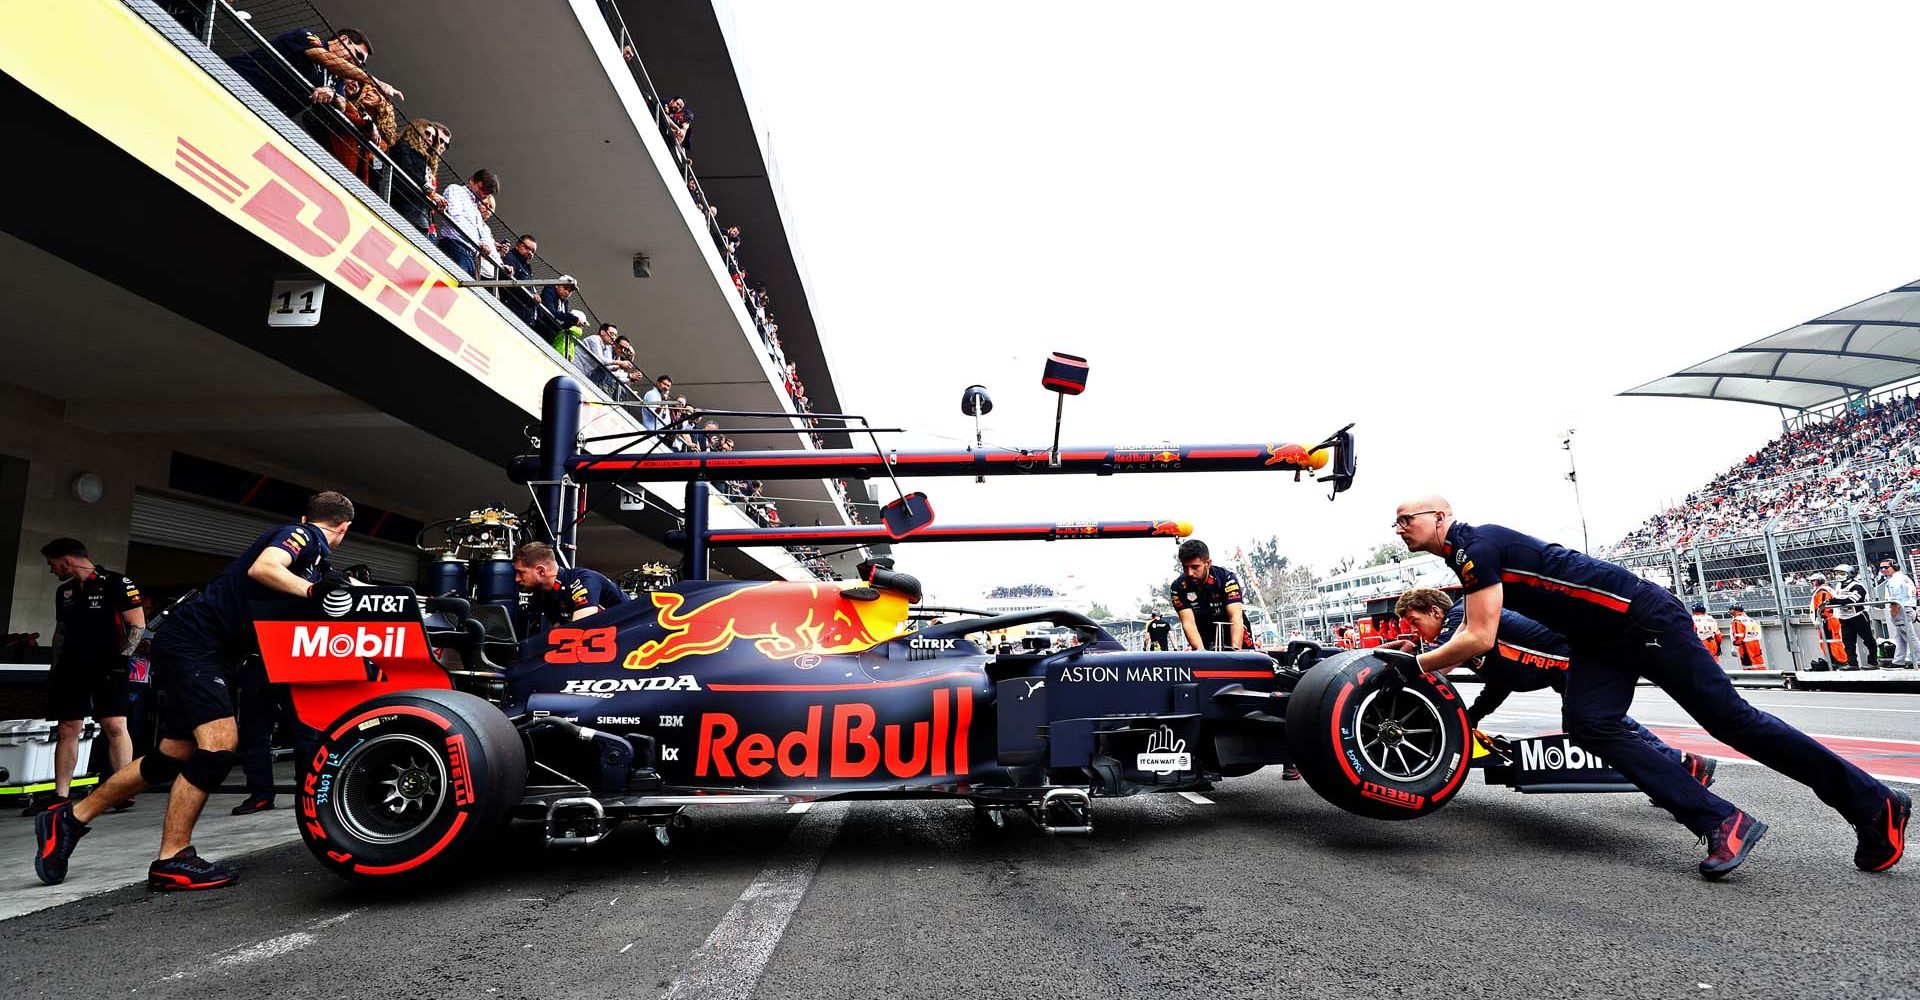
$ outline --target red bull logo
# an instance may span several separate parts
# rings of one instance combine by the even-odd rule
[[[1279,466],[1304,470],[1308,469],[1319,470],[1327,465],[1331,457],[1329,452],[1325,449],[1310,451],[1305,447],[1297,444],[1266,445],[1267,458],[1263,465],[1269,467]]]
[[[929,719],[881,724],[876,706],[861,701],[831,705],[831,722],[825,705],[809,705],[803,727],[783,734],[752,732],[742,735],[739,720],[729,713],[707,713],[701,716],[695,776],[756,779],[776,771],[787,779],[820,778],[824,769],[827,778],[856,780],[882,775],[898,779],[963,776],[969,772],[968,752],[973,692],[966,688],[932,690]]]
[[[1163,520],[1153,522],[1152,534],[1157,537],[1170,537],[1183,538],[1192,535],[1192,528],[1190,522]]]
[[[848,652],[869,648],[892,634],[876,635],[854,603],[832,585],[777,582],[740,588],[697,607],[684,610],[685,596],[672,592],[653,593],[651,599],[658,612],[658,624],[669,633],[662,639],[644,642],[627,655],[622,665],[629,670],[649,670],[688,656],[708,654],[728,647],[735,639],[755,639],[754,647],[768,658],[781,659],[803,655]]]

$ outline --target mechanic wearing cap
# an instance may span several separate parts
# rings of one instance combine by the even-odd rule
[[[1695,604],[1691,608],[1695,633],[1704,647],[1717,661],[1721,651],[1721,635],[1717,623],[1708,612],[1704,604]]]
[[[1213,566],[1207,546],[1199,539],[1188,539],[1178,548],[1178,558],[1183,571],[1170,585],[1170,599],[1191,650],[1235,650],[1248,647],[1240,582],[1230,570]]]
[[[1912,580],[1900,570],[1892,559],[1884,559],[1880,564],[1885,599],[1888,606],[1890,634],[1895,645],[1890,666],[1895,669],[1904,669],[1916,665],[1916,655],[1920,655],[1920,637],[1916,637],[1914,620],[1915,586]]]
[[[575,567],[560,568],[552,546],[535,540],[524,544],[516,551],[514,563],[516,585],[529,593],[528,610],[528,635],[557,623],[580,620],[605,609],[626,603],[628,598],[611,579],[593,570]]]
[[[1830,606],[1840,625],[1843,645],[1847,652],[1850,663],[1860,669],[1879,669],[1878,645],[1864,609],[1869,597],[1866,583],[1860,579],[1853,565],[1844,563],[1836,566],[1835,571],[1838,581],[1834,588],[1835,598]],[[1856,642],[1864,644],[1865,655],[1863,660]]]
[[[55,787],[52,798],[35,798],[25,815],[68,802],[71,780],[78,764],[78,745],[84,718],[95,717],[108,742],[110,768],[117,771],[131,760],[132,744],[128,729],[128,659],[139,642],[146,623],[137,586],[126,576],[96,565],[79,539],[63,537],[52,540],[40,549],[52,574],[62,581],[55,594],[54,660],[49,673],[48,720],[56,722]]]
[[[1815,571],[1809,578],[1815,587],[1810,597],[1810,612],[1813,622],[1821,637],[1820,648],[1836,670],[1857,670],[1848,660],[1847,651],[1842,641],[1840,627],[1831,605],[1836,598],[1835,590],[1829,585],[1825,573]]]
[[[156,635],[152,649],[152,676],[160,714],[158,747],[118,771],[91,796],[36,816],[36,874],[48,885],[64,881],[72,849],[100,813],[149,786],[173,780],[162,832],[159,858],[150,865],[148,887],[160,890],[212,889],[233,883],[238,877],[234,868],[199,857],[191,845],[192,831],[210,793],[220,788],[236,761],[235,693],[244,681],[243,665],[258,663],[251,604],[280,596],[319,599],[352,583],[327,563],[332,547],[342,542],[355,511],[350,499],[335,491],[310,497],[303,520],[265,531],[198,594],[171,610],[167,627]]]
[[[1513,693],[1549,689],[1565,694],[1569,650],[1564,637],[1504,607],[1500,614],[1493,650],[1467,662],[1483,682],[1483,689],[1466,711],[1470,722],[1475,729]],[[1399,596],[1394,611],[1411,624],[1423,650],[1436,648],[1450,640],[1464,620],[1465,606],[1436,588],[1415,588]],[[1622,717],[1628,731],[1682,766],[1704,786],[1710,786],[1718,763],[1712,758],[1688,754],[1670,746],[1629,716]],[[1387,643],[1387,647],[1412,651],[1413,643],[1405,639]]]
[[[1502,610],[1508,607],[1564,636],[1570,649],[1562,716],[1573,741],[1619,770],[1693,832],[1708,839],[1709,852],[1698,868],[1703,877],[1717,879],[1736,869],[1765,832],[1767,825],[1706,789],[1678,763],[1639,739],[1623,722],[1641,676],[1655,682],[1715,737],[1734,749],[1810,787],[1854,826],[1859,840],[1853,862],[1864,871],[1883,871],[1900,861],[1912,802],[1905,793],[1894,791],[1796,729],[1745,702],[1694,635],[1686,609],[1670,592],[1618,566],[1501,526],[1458,522],[1445,498],[1430,496],[1399,505],[1393,529],[1409,550],[1444,557],[1463,585],[1466,620],[1447,643],[1420,655],[1380,653],[1403,676],[1422,669],[1442,673],[1494,648]]]

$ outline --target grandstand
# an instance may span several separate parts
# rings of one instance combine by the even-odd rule
[[[1775,406],[1782,415],[1782,434],[1732,465],[1678,503],[1655,513],[1600,554],[1630,567],[1720,617],[1736,602],[1765,625],[1770,663],[1803,668],[1817,656],[1808,603],[1813,587],[1808,577],[1843,563],[1862,566],[1892,557],[1911,575],[1920,547],[1920,365],[1920,284],[1915,282],[1824,315],[1625,392],[1621,395],[1721,399]]]
[[[14,198],[0,223],[0,281],[20,308],[0,330],[7,388],[0,409],[0,523],[21,526],[2,540],[17,569],[0,580],[8,632],[52,632],[42,568],[31,555],[48,538],[70,534],[162,596],[199,582],[309,490],[340,488],[362,506],[341,558],[408,580],[418,565],[411,534],[421,523],[490,504],[528,505],[501,473],[504,460],[527,450],[544,383],[564,373],[586,383],[588,435],[640,432],[641,413],[604,404],[636,401],[644,382],[614,378],[591,341],[600,322],[615,323],[632,346],[632,375],[670,375],[687,409],[661,408],[679,420],[702,408],[784,412],[754,446],[803,449],[834,441],[809,415],[841,408],[763,149],[729,56],[722,13],[711,4],[600,3],[472,6],[447,0],[394,4],[373,0],[115,0],[18,7],[0,34],[0,91],[34,154],[8,160]],[[678,522],[680,492],[638,489],[630,499],[595,489],[580,528],[584,562],[610,573],[678,556],[659,540]],[[865,485],[818,480],[742,485],[716,506],[715,526],[851,521]],[[372,51],[343,50],[369,74],[405,94],[383,102],[362,83],[353,117],[316,91],[346,92],[351,70],[308,91],[288,33],[310,31],[330,45],[348,24],[364,32]],[[737,577],[805,579],[831,568],[810,553],[768,548],[715,553],[717,571]],[[483,167],[499,181],[477,224],[431,202],[457,192]],[[487,249],[539,237],[525,276]],[[648,65],[661,52],[702,51],[698,73]],[[700,113],[697,131],[668,106],[679,93]]]

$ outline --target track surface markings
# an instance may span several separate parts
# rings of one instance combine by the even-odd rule
[[[215,956],[211,962],[196,969],[182,970],[165,977],[162,981],[175,981],[193,977],[207,971],[224,972],[261,961],[277,958],[308,947],[319,940],[317,932],[347,921],[362,910],[355,910],[317,921],[303,929],[230,949]]]
[[[1191,802],[1198,804],[1214,804],[1214,801],[1199,792],[1185,791],[1178,793],[1184,798]]]
[[[780,941],[786,927],[812,883],[821,860],[839,831],[849,807],[839,802],[804,814],[776,856],[745,890],[702,945],[692,955],[681,974],[662,995],[662,1000],[747,1000]]]

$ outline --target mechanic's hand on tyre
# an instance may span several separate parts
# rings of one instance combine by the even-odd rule
[[[1419,665],[1417,656],[1406,652],[1378,647],[1373,650],[1373,654],[1385,664],[1388,676],[1403,684],[1418,681],[1425,673]]]

